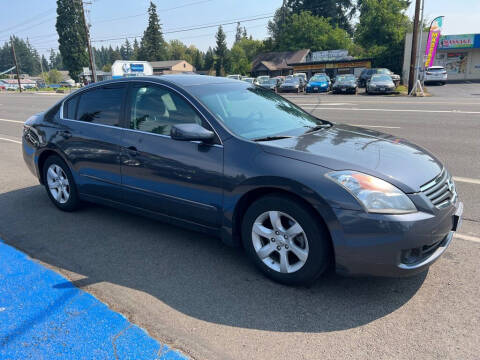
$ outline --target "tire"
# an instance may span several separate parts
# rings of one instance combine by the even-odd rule
[[[69,168],[62,158],[56,155],[52,155],[46,159],[42,169],[44,182],[47,193],[50,199],[56,207],[63,211],[71,212],[77,209],[80,203],[76,186],[73,177]],[[59,185],[50,189],[53,184]]]
[[[287,196],[277,195],[268,195],[257,200],[247,210],[242,222],[242,239],[243,245],[249,257],[259,270],[272,280],[287,285],[308,285],[315,281],[329,267],[331,256],[329,234],[325,226],[312,215],[310,210]],[[272,227],[272,219],[280,219],[280,226]],[[263,250],[264,258],[256,252]],[[287,238],[293,233],[297,235]],[[293,228],[293,224],[300,225]],[[280,230],[275,234],[275,229]]]

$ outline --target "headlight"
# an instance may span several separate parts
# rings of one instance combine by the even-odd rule
[[[331,179],[351,193],[367,211],[373,213],[396,214],[403,214],[417,211],[416,207],[406,194],[391,184],[378,178],[365,174],[353,171],[330,172],[326,176]]]
[[[309,87],[313,86],[311,84],[307,84],[307,87],[311,88]]]

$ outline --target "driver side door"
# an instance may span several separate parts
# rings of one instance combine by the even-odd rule
[[[220,226],[223,196],[222,184],[223,174],[223,147],[219,138],[212,144],[190,141],[180,141],[170,138],[170,129],[174,124],[195,123],[212,130],[201,114],[183,95],[168,87],[158,84],[143,82],[135,82],[129,87],[126,115],[126,130],[122,141],[121,162],[122,184],[125,190],[125,200],[129,205],[211,227]]]

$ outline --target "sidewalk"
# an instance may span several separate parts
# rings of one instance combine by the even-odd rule
[[[152,338],[142,329],[132,324],[123,316],[112,311],[104,304],[91,295],[77,288],[61,275],[42,266],[19,251],[5,244],[0,239],[0,358],[4,360],[31,359],[126,359],[187,360],[185,356]]]

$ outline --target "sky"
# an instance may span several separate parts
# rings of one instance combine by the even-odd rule
[[[229,46],[233,43],[235,34],[236,20],[240,22],[255,39],[265,39],[268,35],[266,25],[276,9],[281,6],[283,0],[153,0],[156,5],[166,40],[178,39],[188,45],[193,44],[204,52],[210,46],[214,47],[216,26],[186,31],[179,31],[193,27],[201,27],[233,22],[229,25],[224,25]],[[147,10],[150,0],[86,0],[91,4],[86,6],[91,24],[91,37],[94,46],[109,45],[115,46],[121,44],[127,35],[132,42],[135,35],[140,40],[147,23]],[[9,16],[2,16],[0,23],[0,44],[7,40],[10,34],[29,39],[33,46],[42,54],[47,54],[49,49],[58,47],[57,37],[55,28],[56,0],[0,0],[0,9],[8,9]],[[425,0],[425,17],[430,20],[439,15],[445,15],[443,34],[480,33],[480,0]],[[413,17],[413,3],[408,12]],[[255,20],[242,22],[247,19]]]

